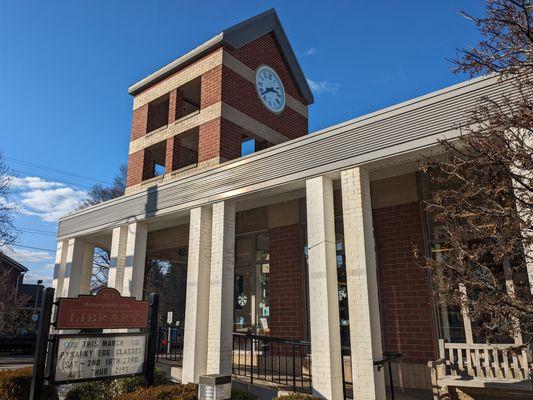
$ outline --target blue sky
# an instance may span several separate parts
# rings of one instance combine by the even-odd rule
[[[483,14],[485,2],[480,0],[460,1],[455,0],[351,1],[148,1],[144,0],[112,1],[31,1],[3,0],[0,5],[0,148],[12,168],[18,171],[14,201],[20,209],[15,221],[22,232],[19,244],[44,250],[14,246],[11,255],[30,268],[27,281],[43,278],[48,282],[52,275],[54,258],[55,234],[58,216],[75,208],[90,187],[99,181],[111,182],[120,164],[127,160],[132,100],[127,93],[128,86],[218,33],[223,29],[269,8],[276,8],[290,41],[315,94],[315,104],[310,107],[310,132],[466,80],[465,76],[451,74],[449,59],[455,56],[457,48],[474,46],[480,37],[474,26],[457,13],[461,8],[477,15]]]

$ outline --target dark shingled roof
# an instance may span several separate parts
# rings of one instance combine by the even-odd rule
[[[215,49],[225,44],[238,49],[264,35],[272,32],[276,39],[283,57],[303,97],[309,104],[313,103],[314,99],[312,92],[304,75],[277,15],[274,9],[269,10],[237,24],[225,30],[201,45],[173,61],[157,71],[129,87],[128,92],[132,95],[136,95],[147,88],[169,76],[178,70],[204,56]]]

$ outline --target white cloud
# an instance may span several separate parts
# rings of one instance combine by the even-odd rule
[[[12,258],[21,263],[28,262],[36,262],[47,261],[53,258],[49,252],[43,251],[37,251],[25,249],[12,249],[6,248],[1,250],[7,255]]]
[[[63,183],[45,180],[39,177],[23,177],[25,178],[12,177],[11,183],[15,188],[24,189],[48,189],[60,187],[66,186]]]
[[[336,94],[340,88],[340,84],[338,83],[326,81],[315,81],[308,78],[307,77],[307,81],[312,91],[317,94],[324,93]]]
[[[62,216],[77,209],[86,196],[86,191],[76,190],[69,187],[61,187],[59,188],[44,190],[32,190],[21,193],[21,198],[20,202],[23,206],[20,211],[23,214],[37,216],[44,221],[51,222],[55,222]]]
[[[35,216],[46,222],[55,222],[62,216],[77,209],[86,196],[86,192],[72,188],[61,182],[51,181],[38,177],[29,176],[24,178],[12,177],[12,186],[17,189],[17,198],[16,207],[17,211],[24,215]]]
[[[304,55],[309,56],[316,54],[318,50],[317,48],[312,47],[310,48],[305,51],[304,50]]]
[[[53,270],[55,268],[55,264],[53,263],[49,263],[43,266],[45,267],[42,268],[49,270]]]

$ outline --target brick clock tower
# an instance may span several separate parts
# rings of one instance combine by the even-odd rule
[[[128,167],[127,192],[134,192],[161,183],[169,182],[217,165],[307,134],[308,130],[308,107],[313,101],[312,93],[274,10],[270,10],[226,30],[130,87],[128,92],[134,96],[132,125]]]

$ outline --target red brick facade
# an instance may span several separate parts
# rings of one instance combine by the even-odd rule
[[[271,128],[288,138],[291,139],[306,135],[308,131],[308,122],[307,118],[287,106],[280,114],[275,114],[267,110],[260,101],[254,84],[239,75],[228,68],[224,66],[222,77],[222,101],[251,117],[262,124]]]
[[[223,118],[217,118],[199,126],[199,130],[198,161],[200,163],[216,158],[219,162],[234,159],[240,157],[241,151],[241,140],[245,130]]]
[[[128,163],[127,186],[131,186],[140,182],[145,179],[149,178],[148,172],[150,168],[151,161],[148,156],[148,152],[145,150],[141,150],[134,153],[130,154]]]
[[[204,109],[221,101],[290,139],[308,134],[308,119],[288,106],[279,114],[270,113],[262,104],[256,92],[254,84],[225,66],[219,65],[200,75],[200,109]],[[240,157],[242,139],[254,135],[222,117],[210,121],[199,126],[198,149],[198,164],[213,159],[215,163],[234,159]],[[229,53],[253,70],[263,64],[267,64],[273,67],[280,77],[287,93],[302,103],[306,104],[285,62],[272,34],[268,34],[238,49],[226,48]],[[171,124],[182,116],[182,93],[179,89],[174,89],[157,100],[134,110],[131,134],[131,140],[136,140],[151,131],[167,124]],[[140,183],[147,174],[135,169],[144,167],[145,163],[140,161],[143,156],[137,153],[130,155],[127,185],[131,186]],[[179,164],[179,151],[179,140],[168,139],[166,149],[166,173],[175,170]],[[190,68],[194,68],[198,61],[173,74],[179,74]],[[153,87],[165,84],[171,76],[157,83]],[[270,143],[259,143],[258,149],[268,147]],[[219,48],[212,52],[223,51]]]
[[[270,272],[270,320],[271,336],[302,340],[304,337],[304,291],[303,283],[301,229],[300,224],[296,224],[269,229]]]
[[[146,134],[147,130],[148,110],[148,105],[145,105],[138,108],[133,111],[133,115],[131,133],[131,141],[139,138]]]
[[[425,363],[429,360],[435,359],[436,344],[434,335],[433,316],[427,272],[419,264],[413,254],[413,244],[424,249],[424,241],[421,211],[419,201],[405,204],[382,208],[373,210],[373,218],[376,240],[378,266],[380,286],[380,300],[384,339],[384,350],[391,351],[400,351],[407,355],[406,361],[414,363]]]
[[[284,61],[273,34],[269,34],[263,36],[252,42],[238,49],[231,49],[230,54],[249,67],[254,70],[262,64],[267,64],[276,70],[282,81],[287,92],[301,102],[305,104],[307,103],[301,95],[291,74]]]

